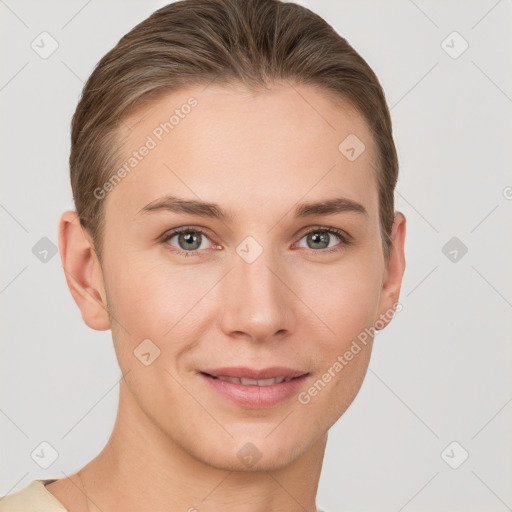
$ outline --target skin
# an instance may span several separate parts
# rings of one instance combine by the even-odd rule
[[[87,325],[96,330],[111,329],[121,373],[119,407],[113,432],[103,451],[80,471],[90,503],[85,500],[78,472],[46,486],[71,512],[134,510],[148,512],[156,510],[264,512],[313,510],[329,430],[356,397],[368,367],[373,339],[307,404],[301,404],[295,396],[270,408],[252,410],[237,406],[215,392],[196,374],[200,368],[243,365],[258,368],[280,365],[312,372],[302,389],[307,390],[346,351],[361,332],[381,318],[398,301],[404,269],[405,216],[396,212],[389,263],[385,263],[381,242],[375,169],[377,160],[372,138],[364,119],[349,106],[335,107],[325,94],[311,87],[285,84],[257,93],[228,86],[195,87],[169,94],[127,120],[119,139],[127,155],[142,145],[149,133],[192,95],[199,103],[105,198],[106,226],[102,267],[87,232],[81,229],[74,211],[66,211],[60,219],[60,251],[68,285]],[[163,211],[136,216],[145,205],[167,194],[217,203],[234,214],[230,222]],[[350,212],[299,219],[292,215],[297,203],[329,199],[342,195],[365,206],[369,216]],[[176,236],[165,243],[157,239],[167,231],[183,226],[203,227],[209,234],[201,239],[200,255],[185,257],[172,250],[191,250]],[[337,245],[341,250],[327,253],[307,239],[316,226],[340,228],[354,237],[349,246],[330,234],[329,249]],[[366,150],[352,163],[342,155],[337,146],[352,132],[365,143]],[[147,367],[132,352],[147,337],[160,348],[160,356]],[[264,250],[250,265],[235,250],[247,236],[253,236]],[[236,454],[249,441],[263,454],[256,464],[248,469]]]

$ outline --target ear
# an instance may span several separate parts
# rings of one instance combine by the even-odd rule
[[[80,309],[84,322],[94,330],[110,330],[110,318],[108,313],[103,273],[90,236],[80,223],[78,215],[75,211],[67,211],[62,214],[59,224],[59,250],[67,284],[75,301]]]
[[[381,330],[389,324],[393,317],[392,310],[400,311],[402,305],[398,304],[402,280],[406,265],[404,249],[406,230],[406,217],[400,212],[395,212],[395,216],[391,235],[392,241],[388,263],[385,270],[382,286],[379,310],[380,314],[378,320],[374,323],[379,326],[378,330]]]

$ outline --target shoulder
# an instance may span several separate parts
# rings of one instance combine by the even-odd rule
[[[66,508],[46,489],[45,484],[55,481],[52,479],[39,479],[33,481],[24,488],[16,492],[0,497],[0,512],[68,512]]]

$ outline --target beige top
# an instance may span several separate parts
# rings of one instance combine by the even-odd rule
[[[0,498],[0,512],[68,512],[62,503],[51,493],[46,489],[45,485],[55,481],[57,479],[39,479],[33,481],[26,487],[16,492],[7,495]]]
[[[33,481],[27,486],[19,491],[0,497],[0,512],[68,512],[62,503],[51,493],[46,489],[45,485],[58,480],[56,479],[39,479]],[[317,512],[324,512],[319,507]]]

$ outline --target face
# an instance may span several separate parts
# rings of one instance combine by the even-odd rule
[[[151,107],[128,118],[121,134],[124,162],[129,162],[120,182],[106,187],[104,248],[102,271],[117,358],[136,407],[170,440],[198,460],[222,469],[268,469],[286,466],[312,446],[346,410],[360,389],[369,361],[373,338],[366,333],[397,299],[397,287],[386,289],[386,267],[382,251],[375,170],[377,160],[373,142],[363,118],[349,107],[335,107],[324,94],[307,86],[283,86],[258,94],[241,89],[211,86],[186,89],[157,100]],[[230,382],[212,376],[288,377],[287,382],[267,381],[256,387],[253,381]],[[347,158],[347,146],[338,147],[352,133],[366,146],[364,150],[349,138],[357,158]],[[333,201],[328,209],[313,205]],[[176,112],[171,125],[163,124]]]

